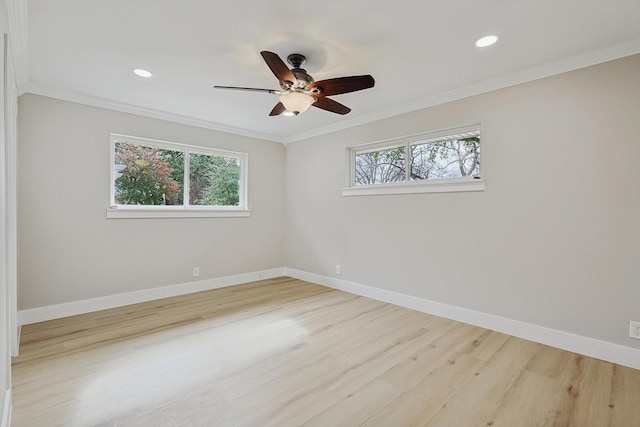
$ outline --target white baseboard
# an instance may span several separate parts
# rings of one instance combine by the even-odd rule
[[[492,330],[587,356],[603,360],[636,369],[640,369],[640,350],[575,334],[485,313],[454,306],[417,297],[308,272],[284,267],[284,275],[385,302]]]
[[[284,267],[267,270],[204,280],[85,300],[19,311],[20,325],[38,322],[175,296],[236,285],[253,281],[285,276],[303,280],[419,311],[477,326],[569,351],[640,370],[640,350],[575,334],[520,321],[454,306],[409,295],[295,269]]]
[[[12,408],[12,390],[8,389],[5,393],[3,410],[2,413],[2,421],[0,427],[10,427],[11,422]]]
[[[154,300],[197,292],[231,286],[258,280],[268,279],[283,276],[284,268],[273,269],[203,280],[155,288],[138,291],[107,296],[24,310],[18,312],[20,325],[29,324],[91,312]]]

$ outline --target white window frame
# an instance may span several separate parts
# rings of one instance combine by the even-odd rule
[[[346,173],[345,186],[342,190],[342,196],[354,196],[425,193],[485,191],[485,183],[482,176],[436,179],[429,179],[410,181],[407,177],[402,182],[361,185],[355,185],[355,167],[357,154],[405,146],[406,162],[406,173],[408,177],[411,168],[409,157],[411,146],[426,142],[434,142],[439,141],[446,137],[450,137],[469,132],[480,132],[480,124],[473,124],[464,126],[417,134],[349,147],[346,151]]]
[[[136,218],[178,218],[247,217],[251,216],[248,206],[248,154],[166,141],[118,134],[110,134],[110,205],[107,211],[107,219]],[[120,205],[115,203],[115,144],[119,142],[137,144],[182,151],[185,155],[185,176],[183,192],[185,196],[182,203],[186,203],[189,192],[189,153],[221,156],[236,159],[240,162],[239,206],[201,206],[182,204],[184,205]]]

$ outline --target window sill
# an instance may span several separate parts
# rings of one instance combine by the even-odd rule
[[[240,217],[250,217],[251,210],[241,209],[209,209],[187,208],[180,207],[172,208],[162,207],[164,208],[155,208],[125,207],[119,206],[117,207],[111,207],[107,209],[107,219],[118,219],[153,218],[217,218]]]
[[[485,191],[484,179],[468,178],[455,178],[427,181],[418,181],[389,184],[376,184],[350,187],[342,189],[342,195],[346,197],[351,196],[384,195],[395,194],[439,193],[442,192],[462,192]]]

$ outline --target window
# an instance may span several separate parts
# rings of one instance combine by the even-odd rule
[[[405,181],[406,172],[405,151],[405,146],[403,146],[380,149],[355,151],[355,185],[364,185]]]
[[[246,154],[114,134],[111,138],[111,202],[107,214],[108,218],[165,217],[195,217],[248,216],[246,193],[246,178],[247,158]]]
[[[343,195],[348,196],[355,195],[459,191],[478,191],[484,189],[484,183],[480,176],[480,134],[479,125],[475,125],[433,133],[423,134],[349,148],[349,159],[348,187],[343,189]]]

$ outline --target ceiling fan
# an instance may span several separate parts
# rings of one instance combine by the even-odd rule
[[[261,55],[270,69],[279,81],[281,90],[224,86],[214,86],[214,88],[262,92],[279,95],[279,101],[271,111],[269,116],[286,115],[296,115],[302,113],[312,106],[342,115],[349,113],[351,109],[342,104],[327,97],[366,89],[373,87],[375,83],[374,78],[370,75],[351,76],[315,81],[304,69],[300,68],[306,60],[306,56],[296,53],[288,55],[287,60],[293,68],[288,67],[276,53],[262,50]]]

